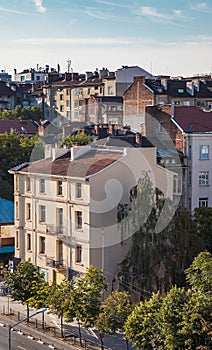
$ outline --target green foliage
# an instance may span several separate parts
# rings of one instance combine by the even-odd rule
[[[207,324],[209,329],[212,330],[212,312],[211,308],[212,302],[212,297],[208,295],[200,293],[192,289],[188,291],[188,302],[184,306],[182,314],[183,316],[181,333],[185,340],[183,348],[188,349],[194,349],[201,348],[210,350],[212,346],[212,340],[211,333],[209,333],[207,328],[204,327],[204,324]]]
[[[194,212],[194,221],[196,233],[202,238],[206,245],[206,249],[210,252],[212,253],[212,208],[210,207],[203,207],[199,208],[196,208]]]
[[[127,292],[113,291],[103,303],[102,303],[101,307],[100,312],[95,323],[95,327],[98,329],[101,334],[114,334],[118,330],[122,330],[127,317],[128,317],[132,310],[132,308],[130,300],[130,296]]]
[[[86,135],[84,131],[81,131],[79,130],[76,135],[70,135],[65,138],[62,143],[61,146],[62,147],[66,145],[67,146],[70,148],[72,147],[74,143],[78,144],[79,145],[86,145],[92,142],[93,142],[94,139],[93,136],[89,135]]]
[[[128,318],[124,326],[126,334],[127,339],[131,340],[132,344],[139,349],[144,349],[148,350],[157,349],[163,349],[163,343],[161,333],[161,317],[160,313],[162,302],[163,302],[161,297],[158,292],[157,294],[153,294],[151,299],[147,301],[141,302],[135,307],[131,314]]]
[[[99,313],[100,309],[101,301],[101,297],[103,293],[106,289],[106,284],[103,280],[103,275],[101,270],[96,268],[91,265],[87,270],[85,276],[77,279],[74,285],[74,294],[70,301],[68,310],[66,313],[66,319],[72,319],[74,315],[84,327],[88,327],[93,326],[96,319]]]
[[[160,232],[156,232],[155,228],[164,207],[165,199],[162,193],[158,190],[154,193],[151,182],[147,174],[139,180],[138,185],[131,190],[130,195],[132,210],[129,216],[126,212],[126,207],[119,206],[119,210],[124,210],[123,219],[119,224],[123,230],[123,237],[127,229],[134,230],[138,228],[136,232],[133,236],[133,243],[128,255],[122,262],[120,266],[120,283],[129,289],[141,294],[145,297],[151,292],[167,292],[173,284],[181,287],[186,285],[184,271],[191,263],[194,257],[205,247],[204,243],[201,239],[195,232],[191,213],[184,209],[179,208],[165,229]],[[170,202],[162,216],[172,217],[173,203]],[[118,211],[118,218],[123,218]],[[129,221],[132,214],[133,220]]]
[[[14,110],[5,110],[0,113],[0,120],[28,120],[33,119],[31,120],[39,121],[41,118],[42,120],[43,114],[41,109],[39,106],[35,106],[31,107],[32,106],[26,106],[22,107],[20,106],[16,106]]]
[[[212,312],[211,307],[212,303],[211,282],[211,254],[202,252],[196,257],[186,273],[192,288],[187,290],[180,288],[174,287],[169,291],[164,299],[158,294],[153,294],[150,300],[141,302],[136,306],[130,316],[128,317],[124,327],[125,329],[127,338],[132,341],[133,345],[140,349],[174,350],[183,349],[193,350],[200,349],[209,350],[212,346]]]
[[[8,174],[8,170],[17,165],[27,162],[31,160],[35,160],[42,159],[44,155],[44,145],[40,139],[37,135],[31,138],[27,136],[23,137],[17,133],[12,133],[8,134],[6,133],[4,134],[0,134],[0,165],[1,169],[5,174],[5,180],[13,184],[12,177]],[[33,159],[30,158],[33,152]]]
[[[13,201],[14,200],[13,191],[13,186],[8,182],[4,180],[0,180],[0,197],[3,198]]]
[[[192,263],[189,268],[185,271],[186,277],[187,280],[192,287],[193,289],[197,289],[199,292],[203,293],[207,293],[212,295],[212,257],[211,253],[207,252],[202,252],[196,257],[195,257]]]
[[[186,291],[182,288],[172,287],[164,300],[161,308],[162,326],[162,332],[164,344],[165,348],[172,350],[176,350],[182,348],[184,345],[184,340],[185,340],[183,336],[180,332],[182,328],[183,308],[187,304],[188,300],[188,295]]]
[[[34,288],[35,285],[42,287],[43,286],[44,278],[38,271],[38,270],[31,262],[27,261],[21,261],[17,266],[13,273],[8,273],[5,278],[6,285],[9,287],[11,296],[14,301],[18,301],[27,306],[27,317],[29,317],[29,306],[31,298],[35,296],[37,292],[37,288]]]
[[[33,296],[29,298],[28,302],[29,306],[37,309],[46,308],[50,307],[49,306],[49,300],[50,290],[51,286],[47,283],[49,282],[42,281],[41,283],[37,284],[36,281],[33,281],[32,284],[32,294]]]

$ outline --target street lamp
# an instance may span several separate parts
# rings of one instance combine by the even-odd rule
[[[11,350],[11,331],[13,328],[14,327],[22,323],[38,314],[43,313],[47,310],[47,308],[43,308],[41,309],[40,309],[28,317],[26,317],[26,318],[15,323],[8,326],[8,350]]]

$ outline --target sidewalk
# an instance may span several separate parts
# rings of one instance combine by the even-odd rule
[[[55,339],[60,337],[60,322],[57,316],[45,312],[45,334],[42,328],[42,314],[39,314],[31,318],[29,326],[25,326],[29,329],[29,327],[34,321],[33,331],[39,328],[41,332],[47,336],[47,332],[49,340]],[[0,296],[0,313],[8,314],[8,311],[13,313],[12,320],[7,316],[1,315],[1,319],[5,317],[9,319],[9,324],[17,322],[19,315],[19,319],[24,319],[26,316],[26,306],[23,305],[17,302],[12,301],[8,296]],[[79,349],[80,347],[78,328],[78,325],[74,322],[70,323],[64,322],[64,327],[63,327],[66,340],[62,340],[62,344],[70,345],[78,345],[78,347],[72,347],[69,349]],[[105,350],[122,350],[126,349],[126,344],[122,334],[116,334],[113,336],[105,335]],[[98,332],[94,329],[86,330],[81,328],[82,336],[85,340],[87,348],[96,350],[100,349],[100,341],[98,336]],[[30,308],[30,316],[37,311],[33,308]],[[128,349],[132,349],[130,345]]]

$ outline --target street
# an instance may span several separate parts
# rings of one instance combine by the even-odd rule
[[[48,344],[41,344],[38,339],[32,339],[28,336],[24,334],[21,334],[17,331],[12,331],[11,334],[11,350],[37,350],[50,349]],[[8,327],[0,327],[0,350],[8,350],[8,342],[9,338],[8,333]]]

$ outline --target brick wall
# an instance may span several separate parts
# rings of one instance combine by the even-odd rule
[[[133,115],[137,116],[140,115],[144,115],[146,106],[153,105],[154,105],[154,94],[149,88],[144,85],[144,77],[136,77],[135,76],[134,81],[124,94],[124,113],[126,116]]]

